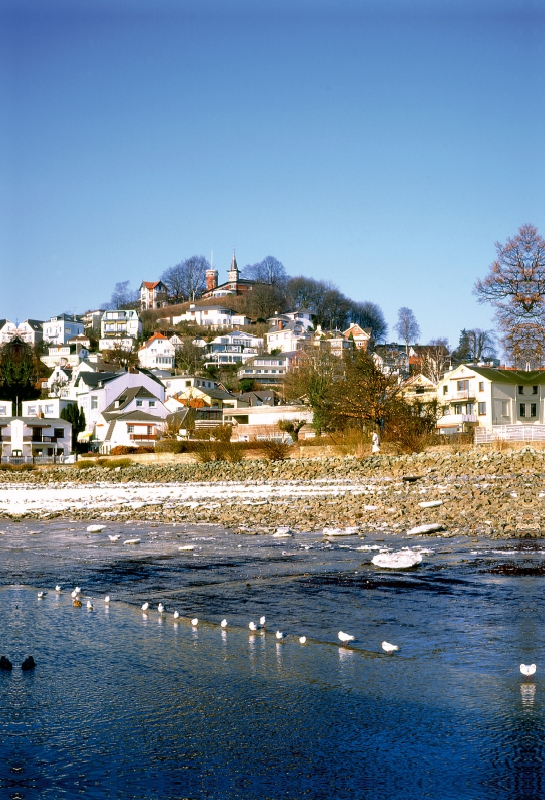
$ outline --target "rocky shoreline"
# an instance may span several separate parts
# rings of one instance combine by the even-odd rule
[[[498,452],[473,449],[460,453],[427,453],[409,456],[377,456],[361,459],[352,457],[290,460],[285,462],[245,461],[235,464],[222,462],[96,467],[82,471],[70,466],[43,468],[26,472],[0,470],[0,518],[16,520],[66,518],[77,520],[145,520],[168,523],[206,522],[221,525],[239,533],[258,533],[283,524],[297,530],[318,530],[325,527],[357,527],[362,534],[381,531],[405,533],[409,528],[433,522],[442,527],[445,535],[480,534],[496,537],[539,537],[545,529],[545,452],[527,447],[521,450]]]

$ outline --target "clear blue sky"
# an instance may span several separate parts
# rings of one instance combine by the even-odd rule
[[[194,253],[211,254],[224,280],[234,244],[240,267],[271,254],[283,262],[289,274],[332,280],[353,299],[374,301],[382,307],[391,329],[400,305],[412,307],[422,328],[422,342],[446,334],[455,345],[461,327],[491,327],[491,311],[476,304],[470,289],[494,258],[494,242],[515,235],[521,223],[533,223],[545,236],[544,145],[545,8],[542,2],[419,0],[251,0],[144,0],[6,0],[0,3],[1,180],[0,317],[43,319],[66,310],[95,308],[110,297],[115,281],[156,280],[165,268]]]

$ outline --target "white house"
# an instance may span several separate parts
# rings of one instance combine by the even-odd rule
[[[156,393],[143,386],[126,387],[101,413],[98,418],[95,426],[92,446],[99,448],[101,452],[107,453],[114,447],[118,445],[136,446],[141,445],[153,445],[163,421],[169,412]]]
[[[264,339],[255,337],[251,334],[236,330],[221,334],[214,339],[207,346],[208,353],[205,360],[205,366],[244,363],[250,358],[262,352],[264,345]]]
[[[141,310],[154,309],[159,308],[167,304],[168,290],[166,286],[161,280],[152,282],[146,281],[142,281],[140,288],[140,306]]]
[[[11,417],[13,414],[13,402],[6,400],[0,400],[0,417]]]
[[[92,432],[101,413],[125,391],[132,388],[144,387],[162,403],[165,398],[164,387],[160,380],[147,371],[137,370],[118,373],[80,372],[75,383],[75,392],[78,405],[84,412],[86,420],[86,431]]]
[[[84,325],[82,320],[74,315],[68,315],[64,313],[53,317],[43,323],[43,341],[55,345],[62,345],[67,343],[72,337],[84,334]]]
[[[492,438],[499,437],[511,438],[511,429],[521,426],[528,428],[545,425],[545,370],[528,371],[482,367],[462,364],[450,372],[438,383],[437,392],[438,401],[442,409],[442,415],[438,422],[438,427],[441,433],[454,433],[466,431],[472,427],[489,431]]]
[[[44,419],[33,417],[0,417],[0,440],[2,457],[35,457],[68,455],[71,451],[72,427],[71,423],[61,419]]]
[[[118,309],[104,311],[101,321],[101,333],[99,345],[99,351],[106,350],[116,346],[129,350],[133,349],[135,340],[141,337],[142,333],[142,323],[138,314],[135,310]]]
[[[236,313],[231,310],[220,305],[215,305],[197,306],[191,303],[189,310],[180,315],[171,318],[171,324],[176,325],[182,322],[192,323],[204,327],[206,326],[215,329],[230,327],[245,326],[250,324],[251,320],[245,316]]]
[[[175,348],[168,338],[159,332],[155,332],[146,343],[139,348],[138,353],[139,362],[142,367],[148,369],[173,369],[175,365]]]
[[[17,326],[9,320],[5,319],[0,319],[0,344],[6,343],[11,341],[17,333]]]
[[[22,402],[22,417],[60,418],[61,412],[70,405],[76,405],[73,401],[60,398],[45,398],[47,399],[28,400]]]
[[[48,368],[52,369],[59,366],[64,367],[73,368],[79,365],[79,363],[87,358],[90,351],[79,343],[75,344],[65,344],[53,345],[48,348],[48,355],[42,357],[41,360]]]
[[[211,379],[199,376],[187,375],[180,375],[161,379],[165,389],[165,398],[171,397],[183,392],[190,387],[195,387],[201,389],[217,389],[217,383]]]
[[[0,344],[11,341],[16,336],[29,345],[34,346],[43,340],[43,323],[38,320],[28,319],[21,323],[17,326],[10,321],[5,319],[0,321]]]
[[[271,326],[265,335],[268,353],[276,349],[284,353],[294,352],[312,344],[314,340],[314,333],[307,319],[296,320],[287,315],[276,315],[266,320]]]
[[[251,379],[262,385],[279,385],[283,383],[283,378],[300,353],[295,353],[284,353],[277,355],[262,354],[250,359],[238,370],[237,375],[238,379]]]

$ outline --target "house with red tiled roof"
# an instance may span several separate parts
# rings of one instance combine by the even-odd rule
[[[145,344],[139,348],[138,354],[141,367],[148,369],[173,369],[175,364],[175,348],[168,338],[159,332],[155,332]]]
[[[140,306],[141,310],[153,309],[165,306],[167,302],[168,291],[166,286],[161,280],[152,282],[142,281],[140,288]]]

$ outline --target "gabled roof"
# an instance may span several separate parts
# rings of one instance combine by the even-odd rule
[[[151,290],[155,288],[159,285],[163,285],[161,280],[153,282],[142,281],[142,282],[141,286],[145,286],[148,290]]]
[[[162,418],[152,415],[139,409],[119,414],[103,412],[102,416],[107,421],[114,421],[116,422],[121,421],[128,422],[135,421],[159,423],[162,422]]]
[[[145,349],[155,341],[168,341],[168,338],[159,332],[155,332],[148,340],[145,344],[140,347],[139,350]]]
[[[35,330],[37,331],[42,330],[43,326],[43,321],[36,320],[32,319],[28,319],[23,322],[25,322],[29,325]]]
[[[152,399],[160,402],[158,397],[152,393],[146,388],[142,386],[136,386],[134,387],[129,387],[121,392],[105,410],[105,412],[118,412],[125,408],[136,398],[143,399]]]
[[[109,373],[111,372],[88,372],[80,372],[76,380],[76,386],[83,384],[93,388],[97,388],[99,383],[105,383],[115,379],[125,373],[121,372]]]

